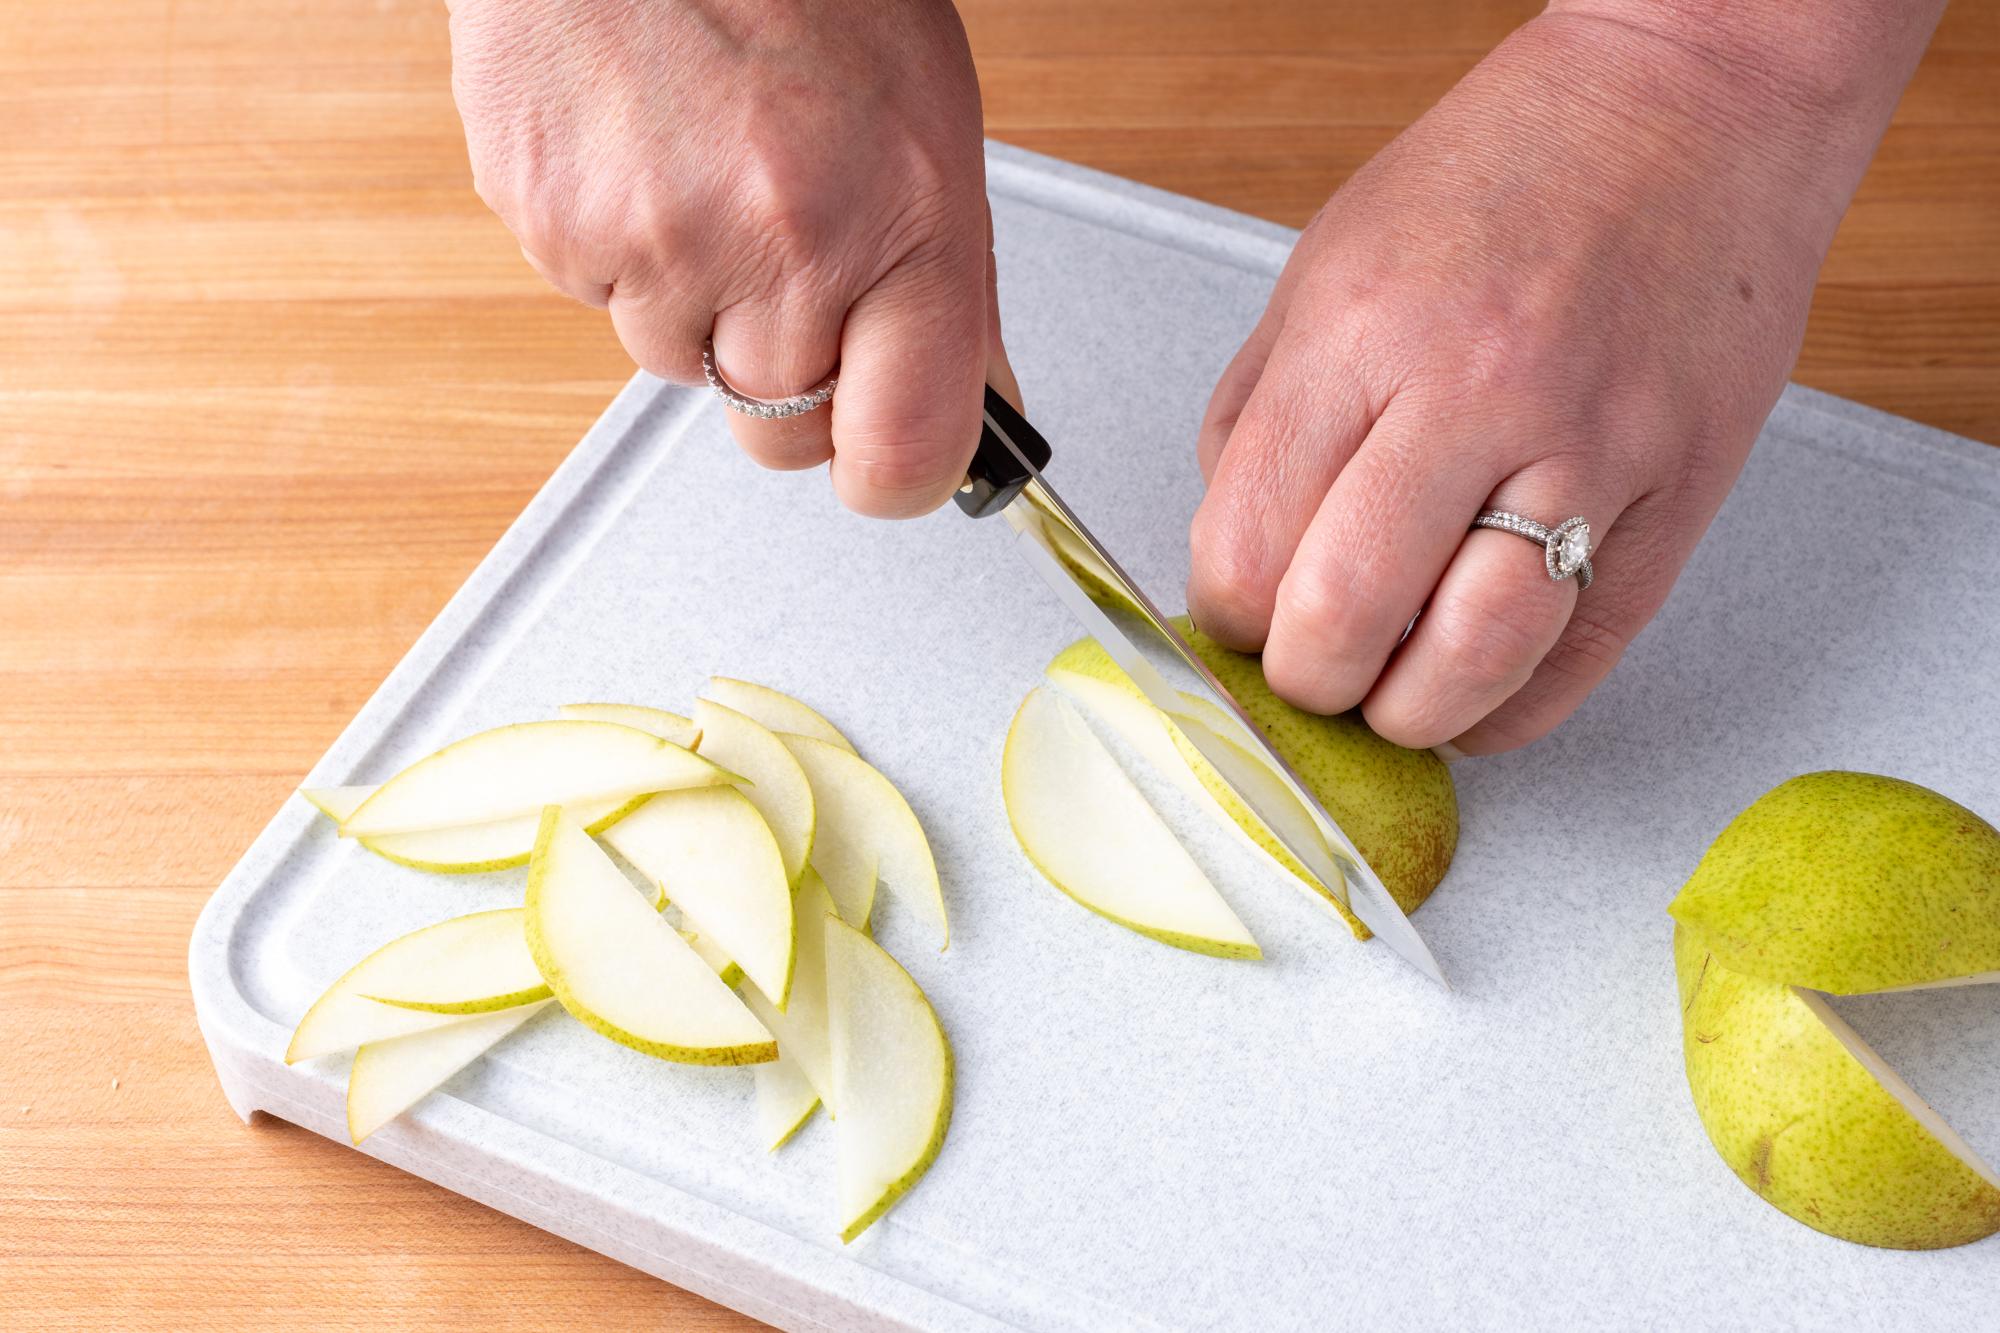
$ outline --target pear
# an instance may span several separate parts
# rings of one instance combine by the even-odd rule
[[[560,706],[557,711],[559,718],[610,722],[649,732],[685,749],[695,750],[700,737],[699,727],[687,717],[661,709],[642,705],[607,703],[578,703]]]
[[[351,1141],[357,1145],[382,1125],[395,1118],[553,1002],[546,998],[532,1003],[482,1014],[442,1028],[365,1044],[358,1049],[348,1078],[347,1117]]]
[[[815,834],[815,806],[806,773],[775,733],[742,713],[711,700],[699,700],[694,719],[700,730],[699,754],[747,779],[743,793],[766,821],[779,845],[789,886],[797,886],[810,855]]]
[[[808,736],[854,753],[858,752],[849,740],[822,715],[796,698],[766,686],[727,677],[711,677],[702,695],[750,718],[776,733]]]
[[[538,813],[483,823],[358,838],[362,847],[393,862],[432,873],[459,874],[490,872],[527,864],[539,824]],[[300,794],[339,824],[378,789],[374,784],[300,790]],[[591,832],[601,832],[645,803],[647,795],[627,799],[579,803],[569,808],[571,814]]]
[[[1683,1056],[1696,1110],[1716,1150],[1741,1180],[1766,1201],[1811,1227],[1851,1242],[1898,1249],[1934,1249],[1967,1243],[2000,1231],[2000,1180],[1826,1005],[1822,996],[1775,979],[1732,970],[1686,923],[1676,927],[1674,946],[1684,1027]]]
[[[772,1153],[784,1146],[805,1125],[822,1101],[798,1063],[781,1049],[778,1059],[753,1066],[757,1123],[760,1136]]]
[[[794,1063],[814,1090],[816,1097],[834,1105],[828,1029],[825,950],[826,922],[838,912],[829,891],[817,873],[809,868],[795,896],[796,950],[790,1000],[782,1011],[754,987],[741,989],[741,998],[754,1015],[771,1031],[788,1063]]]
[[[936,928],[941,949],[949,945],[948,921],[938,873],[926,835],[913,810],[888,778],[848,749],[804,734],[779,734],[807,775],[817,816],[813,854],[813,867],[822,875],[843,919],[859,927],[869,922],[877,882]]]
[[[1714,842],[1668,911],[1732,970],[1836,994],[1852,994],[1949,982],[2000,970],[2000,831],[1960,805],[1913,783],[1865,773],[1823,772],[1799,776],[1776,787],[1739,814]]]
[[[1430,751],[1409,750],[1377,737],[1356,712],[1328,717],[1305,712],[1278,698],[1266,684],[1258,657],[1230,651],[1199,632],[1184,615],[1173,621],[1197,654],[1331,814],[1406,913],[1417,909],[1442,879],[1455,851],[1459,827],[1455,791],[1448,767]],[[1182,736],[1175,742],[1201,782],[1255,843],[1341,914],[1357,938],[1368,939],[1369,930],[1326,892],[1326,886],[1288,854],[1214,771]],[[1114,682],[1143,699],[1143,693],[1093,639],[1073,643],[1052,661],[1050,671]]]

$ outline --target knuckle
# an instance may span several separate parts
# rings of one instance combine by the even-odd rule
[[[1543,632],[1533,622],[1532,615],[1508,615],[1488,601],[1460,597],[1432,610],[1440,649],[1454,676],[1478,693],[1515,689],[1526,679],[1546,649]]]
[[[1273,569],[1270,555],[1263,544],[1220,506],[1204,504],[1197,512],[1190,530],[1191,571],[1190,594],[1205,628],[1236,648],[1259,646],[1273,609],[1279,572]]]
[[[1593,685],[1611,671],[1622,657],[1629,641],[1628,636],[1580,605],[1562,634],[1543,660],[1543,665],[1549,670],[1586,687]]]

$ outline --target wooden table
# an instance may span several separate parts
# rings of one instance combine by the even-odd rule
[[[721,1329],[748,1321],[293,1127],[232,1119],[196,1032],[184,972],[190,926],[213,886],[631,371],[603,318],[544,290],[473,195],[449,94],[444,8],[436,2],[18,0],[0,9],[0,1325],[96,1326],[658,1323]],[[1294,224],[1536,6],[1527,0],[975,0],[968,13],[996,137]],[[2000,7],[1960,0],[1923,66],[1827,265],[1798,379],[1941,427],[2000,443]]]

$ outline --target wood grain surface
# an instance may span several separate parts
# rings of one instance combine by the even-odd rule
[[[194,1026],[184,969],[191,924],[214,885],[631,371],[603,318],[546,291],[473,195],[449,92],[445,15],[437,0],[67,0],[0,3],[0,1327],[745,1326],[740,1317],[290,1126],[231,1117]],[[1491,0],[973,0],[968,9],[994,136],[1294,225],[1535,6]],[[1941,427],[2000,443],[2000,6],[1962,0],[1947,18],[1828,261],[1798,379]]]

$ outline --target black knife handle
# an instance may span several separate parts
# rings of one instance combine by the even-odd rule
[[[1042,435],[990,384],[984,392],[984,417],[978,446],[965,480],[953,499],[967,515],[977,518],[997,513],[1013,500],[1033,475],[1022,459],[1037,472],[1048,466],[1052,451]]]

